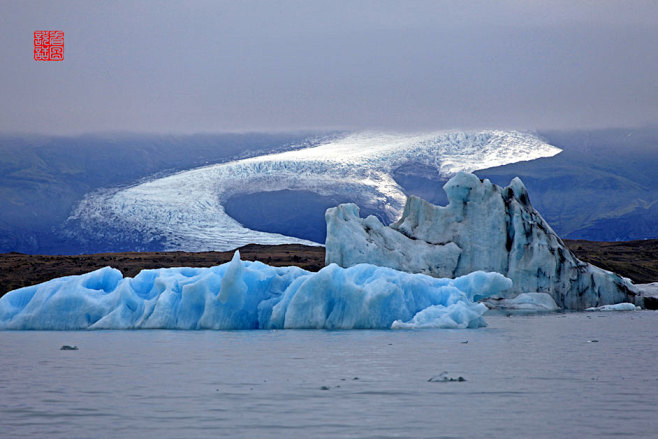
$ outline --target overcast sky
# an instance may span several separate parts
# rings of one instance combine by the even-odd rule
[[[1,43],[0,131],[63,134],[102,131],[174,133],[316,129],[369,129],[414,130],[461,128],[511,128],[524,129],[634,126],[658,123],[658,1],[650,1],[380,1],[124,1],[54,1],[0,0]],[[62,63],[33,61],[33,31],[62,29],[65,33],[65,59]]]

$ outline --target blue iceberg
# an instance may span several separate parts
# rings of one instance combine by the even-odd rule
[[[119,270],[107,267],[82,275],[58,278],[41,284],[11,291],[0,299],[0,329],[58,330],[164,328],[169,329],[271,329],[294,328],[354,329],[438,327],[443,328],[474,328],[485,326],[482,316],[488,308],[477,300],[497,294],[511,287],[513,282],[500,274],[479,271],[454,279],[435,278],[421,274],[412,274],[368,264],[361,264],[345,269],[333,263],[314,274],[297,267],[274,267],[258,262],[241,261],[237,250],[231,262],[209,268],[174,268],[143,270],[134,278],[124,277]]]

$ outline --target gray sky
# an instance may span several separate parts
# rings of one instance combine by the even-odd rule
[[[658,123],[658,1],[650,1],[375,1],[93,1],[50,1],[0,0],[0,24],[1,32],[0,131],[64,134],[100,131],[172,132],[179,133],[258,130],[332,129],[379,129],[404,130],[462,128],[513,128],[524,129],[629,126]],[[66,59],[62,62],[34,62],[32,34],[36,30],[64,30]]]

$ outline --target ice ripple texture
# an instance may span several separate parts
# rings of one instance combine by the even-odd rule
[[[78,222],[82,230],[94,236],[101,236],[105,231],[118,229],[125,233],[133,233],[145,240],[163,240],[165,250],[204,251],[228,251],[249,243],[264,244],[300,243],[313,246],[318,243],[283,235],[248,229],[227,214],[223,204],[234,195],[283,190],[304,190],[327,196],[341,196],[348,194],[359,206],[375,209],[393,221],[400,216],[407,196],[393,178],[394,171],[407,163],[419,164],[435,169],[438,175],[447,178],[460,171],[470,171],[557,155],[561,150],[533,135],[514,131],[494,131],[473,132],[437,132],[418,134],[392,134],[373,132],[352,133],[314,146],[193,169],[126,188],[104,189],[87,195],[76,208],[68,220]]]
[[[309,329],[440,328],[475,328],[486,325],[482,317],[487,308],[477,300],[496,294],[511,287],[511,280],[498,273],[475,272],[455,279],[434,278],[423,274],[411,274],[363,263],[346,269],[332,263],[315,274],[296,267],[272,267],[260,262],[241,261],[237,250],[231,262],[209,268],[175,268],[143,270],[134,278],[124,277],[119,270],[107,267],[86,274],[59,278],[41,284],[12,291],[0,298],[0,329],[24,329],[47,330],[163,328],[172,329],[260,329],[305,328]]]

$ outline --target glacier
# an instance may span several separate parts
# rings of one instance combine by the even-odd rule
[[[511,286],[511,281],[498,273],[475,272],[455,279],[441,279],[419,274],[411,274],[368,264],[345,268],[332,264],[315,273],[296,267],[272,267],[260,262],[241,261],[238,250],[230,262],[210,268],[168,268],[143,270],[133,278],[123,276],[119,270],[107,267],[86,274],[59,278],[36,285],[11,291],[0,298],[0,329],[26,330],[133,329],[141,328],[194,329],[287,329],[446,328],[474,328],[486,326],[482,316],[488,308],[477,300],[497,294]]]
[[[314,146],[203,167],[148,181],[125,188],[108,188],[88,194],[73,211],[68,219],[81,233],[99,237],[114,230],[140,237],[145,242],[163,242],[164,250],[205,251],[227,251],[250,243],[263,244],[299,243],[309,245],[319,245],[315,242],[277,234],[247,229],[224,211],[224,202],[235,195],[284,190],[304,190],[326,196],[347,194],[360,205],[381,212],[386,219],[393,220],[400,215],[407,196],[393,178],[395,170],[408,163],[419,164],[435,170],[437,175],[446,178],[460,171],[470,171],[557,155],[561,150],[530,134],[513,131],[488,131],[470,132],[447,131],[415,134],[400,134],[373,132],[357,132],[325,140]]]
[[[326,263],[348,267],[361,263],[369,263],[413,273],[421,273],[438,277],[458,277],[477,270],[500,273],[513,280],[513,286],[501,296],[511,298],[523,293],[549,293],[560,308],[578,310],[622,302],[635,303],[639,291],[628,279],[578,260],[530,203],[528,192],[519,178],[514,178],[508,187],[502,188],[469,173],[459,172],[443,186],[449,201],[446,206],[436,206],[414,196],[408,198],[402,215],[398,221],[386,227],[376,217],[359,218],[359,207],[352,203],[344,204],[327,210]]]

